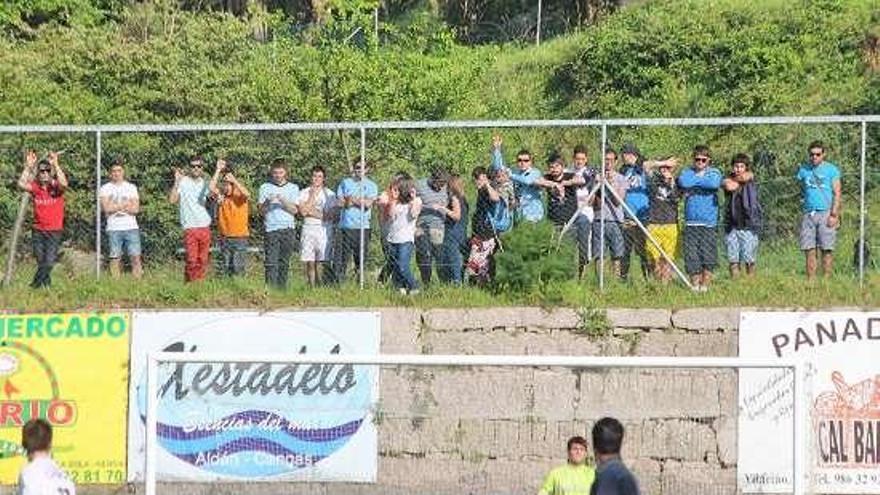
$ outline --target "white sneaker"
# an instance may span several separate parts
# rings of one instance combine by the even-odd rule
[[[405,288],[401,288],[398,290],[401,295],[407,295],[407,290]]]
[[[413,289],[409,291],[409,295],[412,296],[417,295],[421,292],[420,291],[419,289]]]

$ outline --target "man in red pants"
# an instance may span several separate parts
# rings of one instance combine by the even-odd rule
[[[190,161],[188,170],[185,175],[180,169],[175,168],[175,183],[169,195],[169,201],[173,204],[179,204],[179,213],[181,225],[184,231],[185,265],[185,281],[190,282],[204,279],[209,261],[209,252],[211,241],[211,217],[205,206],[209,191],[209,183],[203,178],[203,159],[199,156],[195,156]]]

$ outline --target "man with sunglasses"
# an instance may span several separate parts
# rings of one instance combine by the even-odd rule
[[[541,171],[534,167],[531,153],[525,149],[521,149],[517,155],[517,169],[509,172],[510,178],[514,185],[516,201],[516,218],[531,222],[540,222],[544,217],[544,208],[542,194],[542,185],[547,184],[544,180]],[[500,136],[493,136],[492,171],[506,170],[501,151],[502,140]]]
[[[684,254],[686,270],[696,291],[706,292],[712,278],[712,274],[717,265],[717,229],[719,209],[718,202],[718,191],[721,185],[722,175],[718,169],[710,166],[711,159],[708,146],[698,145],[693,150],[693,165],[682,172],[678,179],[678,184],[685,196]]]
[[[800,248],[805,254],[807,279],[815,278],[817,269],[817,251],[821,250],[823,273],[826,277],[831,276],[833,260],[833,251],[840,222],[841,198],[841,172],[835,164],[825,161],[825,147],[821,141],[814,141],[809,146],[809,162],[800,165],[796,177],[801,186],[803,197],[803,213],[799,238]]]
[[[34,288],[49,287],[51,283],[51,272],[57,260],[63,227],[65,202],[64,193],[68,187],[67,178],[59,163],[59,152],[49,152],[48,159],[38,160],[35,151],[27,150],[25,164],[18,181],[19,188],[32,196],[34,217],[32,237],[33,254],[38,267],[30,286]]]
[[[185,266],[185,282],[192,282],[204,279],[208,268],[211,239],[211,232],[210,227],[212,219],[206,207],[206,203],[209,193],[209,183],[205,180],[203,171],[204,163],[201,156],[195,155],[190,160],[186,174],[179,168],[174,168],[175,181],[168,198],[170,203],[179,205],[179,219],[184,232]]]

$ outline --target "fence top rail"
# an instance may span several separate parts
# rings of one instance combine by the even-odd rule
[[[767,359],[728,357],[671,357],[667,356],[651,357],[571,356],[477,355],[392,355],[286,354],[282,353],[253,355],[222,353],[203,353],[153,352],[148,355],[150,361],[168,363],[274,363],[299,364],[402,365],[427,366],[502,366],[525,367],[572,367],[595,368],[609,367],[620,368],[672,368],[677,369],[700,368],[783,368],[795,370],[796,363],[785,359]]]
[[[780,125],[805,124],[880,123],[880,115],[832,115],[828,116],[786,116],[740,117],[674,118],[622,119],[526,120],[468,120],[446,121],[377,121],[355,122],[301,122],[279,123],[173,124],[90,125],[0,125],[0,133],[139,133],[237,131],[241,132],[268,131],[321,131],[347,130],[446,129],[473,128],[555,128],[578,127],[708,126],[753,125]]]

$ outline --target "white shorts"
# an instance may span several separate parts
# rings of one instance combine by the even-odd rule
[[[301,237],[301,261],[306,262],[316,261],[321,262],[325,261],[329,258],[330,236],[329,228],[323,225],[311,225],[307,224],[302,226]]]

